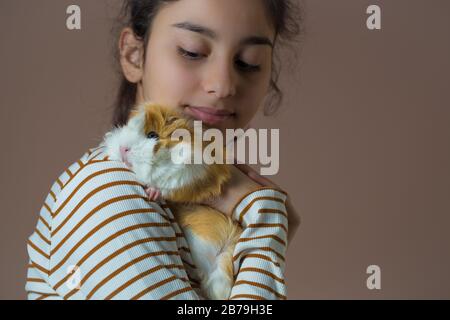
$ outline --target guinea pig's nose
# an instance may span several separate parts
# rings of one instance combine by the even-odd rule
[[[127,147],[125,147],[121,146],[120,148],[120,152],[123,156],[124,155],[129,152],[130,149]]]

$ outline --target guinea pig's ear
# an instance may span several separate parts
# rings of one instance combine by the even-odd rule
[[[177,116],[169,116],[166,120],[166,125],[168,125],[172,124],[180,118]]]
[[[145,112],[144,112],[141,110],[137,109],[133,109],[130,113],[130,114],[128,122],[128,126],[134,128],[138,129],[142,129],[144,128],[145,120]]]

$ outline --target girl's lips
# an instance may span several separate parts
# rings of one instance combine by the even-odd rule
[[[228,111],[220,110],[216,110],[212,108],[202,107],[198,107],[186,106],[186,108],[189,114],[190,115],[199,120],[208,124],[212,125],[217,124],[224,121],[233,116],[234,116],[234,114]]]

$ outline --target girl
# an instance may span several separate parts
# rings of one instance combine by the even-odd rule
[[[91,149],[61,175],[53,185],[42,208],[36,229],[28,241],[29,264],[26,288],[29,299],[202,299],[189,249],[182,233],[167,205],[146,201],[146,193],[123,163],[108,160],[101,148]],[[298,33],[298,26],[291,14],[295,12],[293,4],[286,0],[126,0],[124,4],[122,17],[126,20],[120,34],[118,49],[122,80],[114,113],[113,124],[118,126],[126,124],[132,105],[150,100],[178,109],[187,116],[201,121],[224,132],[228,128],[245,128],[258,110],[270,88],[279,95],[273,63],[274,49],[280,39],[288,39]],[[230,299],[286,299],[286,285],[284,279],[285,251],[299,224],[297,215],[287,199],[287,194],[271,181],[260,176],[248,166],[238,165],[233,169],[233,178],[219,199],[207,203],[241,223],[244,231],[234,253],[235,284],[232,289]]]

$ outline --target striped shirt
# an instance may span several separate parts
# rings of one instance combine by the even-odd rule
[[[135,178],[135,174],[119,161],[110,161],[105,153],[104,147],[100,146],[89,150],[58,177],[52,186],[41,209],[35,230],[28,239],[27,246],[29,261],[25,288],[29,299],[37,300],[50,299],[76,299],[80,300],[99,299],[175,299],[192,300],[205,299],[200,291],[199,280],[186,240],[170,209],[165,201],[153,202],[148,200],[143,187]],[[287,216],[285,204],[287,193],[265,186],[244,196],[233,209],[232,217],[242,225],[243,232],[235,248],[233,259],[235,280],[230,299],[286,299],[286,286],[284,277],[287,242]]]

